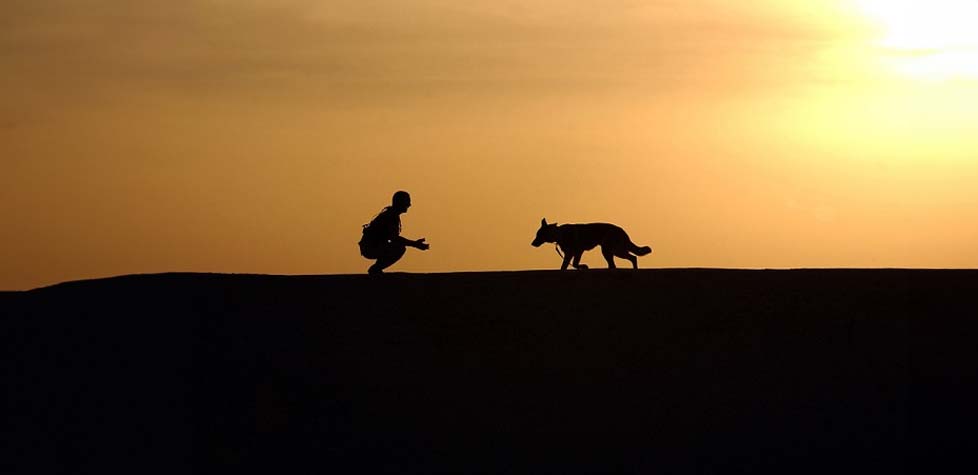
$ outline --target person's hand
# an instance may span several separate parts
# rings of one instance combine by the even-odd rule
[[[420,250],[427,250],[430,248],[429,244],[425,243],[425,238],[421,238],[415,241],[414,240],[415,246],[416,248]]]

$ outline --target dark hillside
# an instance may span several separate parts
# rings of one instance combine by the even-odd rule
[[[912,452],[909,441],[912,380],[922,367],[941,366],[941,354],[912,355],[912,347],[929,338],[914,320],[946,321],[977,314],[978,271],[840,270],[752,271],[677,269],[673,270],[481,273],[365,276],[276,276],[189,274],[140,275],[70,283],[2,297],[6,368],[13,467],[3,473],[96,473],[112,470],[177,473],[234,470],[291,473],[293,465],[314,473],[676,473],[839,472],[903,473]]]

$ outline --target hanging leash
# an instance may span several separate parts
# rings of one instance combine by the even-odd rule
[[[562,254],[558,244],[555,241],[555,250],[557,253],[561,258],[562,259],[564,259],[564,255]]]

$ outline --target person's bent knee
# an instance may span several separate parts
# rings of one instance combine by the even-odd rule
[[[406,252],[406,246],[400,243],[396,243],[391,245],[388,249],[388,256],[393,259],[396,260],[400,259]]]
[[[378,254],[377,260],[392,262],[399,260],[406,252],[406,246],[399,243],[391,243],[384,247]]]

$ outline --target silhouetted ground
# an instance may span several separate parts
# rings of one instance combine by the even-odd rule
[[[958,353],[930,349],[972,341],[971,334],[938,346],[927,326],[977,316],[978,271],[854,270],[751,271],[675,269],[361,276],[277,276],[190,274],[143,275],[67,283],[35,291],[1,294],[8,400],[7,473],[212,472],[216,469],[279,473],[864,473],[904,473],[919,457],[920,444],[910,442],[911,402],[920,403],[920,380],[953,386],[953,373],[942,366]],[[931,410],[921,422],[915,409],[915,429],[938,427]]]

